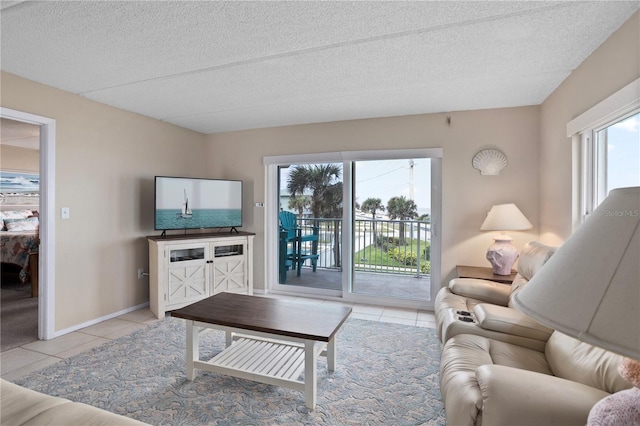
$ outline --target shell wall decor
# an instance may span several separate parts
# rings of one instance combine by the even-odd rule
[[[481,175],[499,175],[501,170],[507,165],[507,157],[503,152],[497,149],[484,149],[475,154],[472,161],[473,168],[479,170]]]

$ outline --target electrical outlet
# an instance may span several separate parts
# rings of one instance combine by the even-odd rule
[[[142,279],[143,278],[144,270],[143,268],[139,268],[137,271],[137,277],[138,279]]]

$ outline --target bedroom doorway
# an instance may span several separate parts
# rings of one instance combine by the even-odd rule
[[[54,280],[55,274],[54,231],[55,221],[54,210],[55,202],[54,198],[55,178],[55,120],[49,118],[11,109],[0,107],[0,119],[36,126],[38,130],[36,138],[31,143],[37,147],[37,158],[39,177],[39,201],[36,208],[38,212],[39,232],[39,244],[37,248],[37,268],[30,268],[29,275],[37,276],[38,283],[36,300],[37,308],[37,340],[48,340],[55,337],[54,328]],[[5,167],[6,157],[3,156],[1,168]],[[25,165],[16,165],[18,169],[26,170]],[[5,206],[2,210],[10,209]],[[32,255],[30,260],[35,260]]]
[[[1,322],[0,353],[38,340],[38,285],[39,241],[36,222],[39,221],[39,193],[40,169],[39,165],[40,137],[40,126],[0,117],[0,213],[2,229],[0,233],[1,272],[0,299],[0,324]]]

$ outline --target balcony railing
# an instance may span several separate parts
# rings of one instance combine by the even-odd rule
[[[431,237],[430,224],[426,222],[410,220],[382,220],[356,219],[353,228],[354,266],[356,271],[361,271],[394,274],[413,275],[417,277],[430,274],[430,241]],[[319,226],[318,260],[317,268],[342,270],[342,219],[332,218],[306,218],[297,220],[305,232],[311,232],[312,226]],[[302,249],[311,251],[311,243],[304,243]]]

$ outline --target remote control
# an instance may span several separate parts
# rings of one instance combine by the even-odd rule
[[[474,322],[474,321],[471,317],[465,316],[459,316],[459,320],[466,322]]]
[[[463,316],[471,316],[471,313],[467,311],[456,311],[457,314]]]

